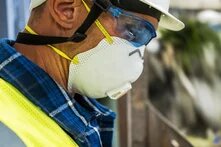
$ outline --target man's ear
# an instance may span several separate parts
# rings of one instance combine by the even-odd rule
[[[79,1],[77,0],[48,0],[48,5],[49,11],[53,19],[62,27],[68,29],[72,29],[74,22],[75,21],[76,21],[74,16],[76,4],[75,5],[75,1]]]

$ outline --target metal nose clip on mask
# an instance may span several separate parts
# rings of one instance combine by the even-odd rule
[[[102,10],[110,14],[114,20],[116,24],[116,28],[117,36],[109,36],[113,43],[108,42],[104,39],[95,47],[85,52],[79,54],[73,59],[68,58],[61,53],[61,51],[55,51],[59,54],[69,60],[73,61],[77,58],[77,62],[71,62],[69,67],[68,88],[69,93],[76,92],[76,91],[81,94],[93,98],[98,98],[109,97],[113,99],[117,99],[123,95],[132,88],[131,84],[138,79],[142,72],[143,68],[143,57],[145,46],[150,40],[156,36],[155,30],[151,23],[123,10],[116,7],[110,4],[106,4],[106,9],[102,8]],[[44,36],[51,42],[56,43],[56,40],[50,37]],[[55,50],[59,50],[45,42],[40,42],[47,45]],[[28,31],[36,36],[42,37],[32,31]],[[104,6],[97,3],[94,3],[99,7]],[[92,14],[90,10],[89,15]],[[32,39],[35,40],[34,36]],[[37,45],[38,40],[36,40]]]
[[[108,97],[112,99],[117,99],[119,98],[129,91],[132,87],[131,83],[137,80],[141,74],[143,70],[143,56],[146,44],[154,37],[156,37],[155,29],[150,23],[142,19],[113,6],[108,9],[108,13],[113,17],[116,27],[116,31],[117,37],[112,36],[113,43],[110,44],[104,39],[94,48],[82,53],[77,55],[78,61],[79,59],[79,64],[75,64],[71,63],[69,69],[68,88],[69,92],[76,91],[82,94],[92,98],[101,98]],[[142,34],[146,32],[146,35]]]

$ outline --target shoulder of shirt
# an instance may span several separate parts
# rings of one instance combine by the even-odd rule
[[[4,44],[7,45],[5,44],[11,45],[9,44],[14,44],[16,42],[13,40],[11,40],[7,38],[0,38],[0,44]]]

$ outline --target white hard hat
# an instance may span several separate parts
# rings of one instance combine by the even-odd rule
[[[47,0],[31,0],[30,7],[30,11],[35,8],[39,6]]]
[[[169,12],[169,8],[170,0],[139,0],[142,2],[156,9],[161,12],[163,14],[160,19],[159,26],[163,27],[164,28],[176,31],[178,31],[184,28],[185,27],[184,23],[179,20],[171,14]],[[40,5],[47,0],[31,0],[30,9],[31,10],[36,7]]]
[[[176,31],[178,31],[184,28],[185,27],[184,23],[179,20],[167,11],[169,11],[169,8],[170,0],[139,0],[142,1],[144,3],[149,5],[150,6],[151,6],[159,11],[163,13],[163,14],[160,19],[159,26],[161,26],[161,27]]]

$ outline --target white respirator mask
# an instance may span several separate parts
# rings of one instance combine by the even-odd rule
[[[144,45],[138,48],[133,46],[127,41],[123,39],[116,37],[112,37],[114,43],[110,44],[104,39],[94,48],[90,50],[77,55],[78,64],[71,63],[69,70],[68,87],[68,91],[71,93],[76,91],[83,95],[87,96],[91,98],[100,98],[109,97],[112,99],[116,99],[122,96],[132,88],[131,83],[137,80],[141,74],[143,70],[143,56],[145,48]]]
[[[126,93],[132,88],[131,84],[138,79],[141,74],[143,70],[143,58],[145,47],[156,35],[155,28],[151,23],[121,9],[112,6],[108,9],[108,13],[112,16],[116,25],[116,31],[119,37],[109,36],[104,34],[107,40],[113,40],[109,42],[104,39],[94,48],[82,53],[77,55],[75,58],[79,60],[77,64],[71,63],[69,69],[68,88],[69,92],[78,92],[83,95],[87,96],[91,98],[101,98],[108,97],[112,99],[117,99],[122,96]],[[105,30],[104,28],[99,30]]]
[[[68,84],[67,87],[68,91],[72,96],[76,92],[84,96],[92,98],[101,98],[108,97],[112,99],[117,99],[125,94],[132,88],[131,84],[138,79],[141,74],[143,70],[143,57],[146,45],[156,36],[156,32],[154,26],[150,22],[116,7],[112,6],[108,8],[107,13],[111,16],[114,21],[116,28],[115,32],[117,37],[108,35],[108,33],[99,22],[100,21],[95,21],[96,24],[101,31],[105,37],[97,46],[85,52],[81,53],[77,55],[72,59],[60,50],[51,45],[46,45],[51,48],[57,53],[63,57],[71,61],[69,68]],[[28,35],[29,39],[31,37],[37,38],[37,45],[41,40],[41,44],[45,44],[48,39],[49,38],[44,36],[40,36],[30,28],[31,27],[26,26],[26,30],[31,34],[36,34],[34,35]],[[55,39],[63,42],[60,37]],[[89,9],[85,3],[84,4],[89,12]],[[26,40],[22,39],[23,44]],[[27,36],[27,34],[20,34],[23,35]],[[49,37],[50,39],[55,37]],[[67,38],[62,38],[65,40]]]

